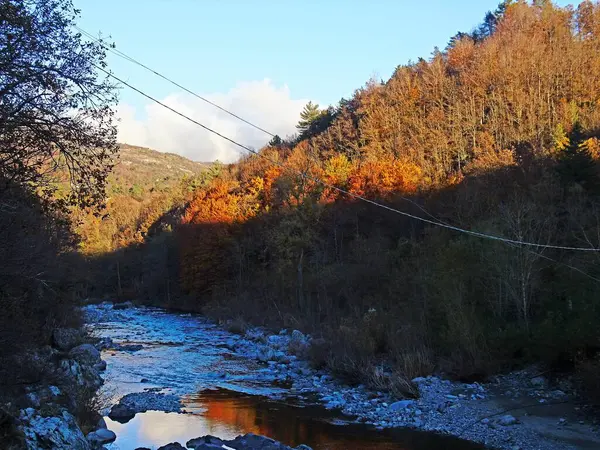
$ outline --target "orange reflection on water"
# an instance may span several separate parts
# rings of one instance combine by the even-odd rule
[[[237,429],[248,430],[246,431],[258,434],[268,435],[271,430],[267,427],[261,426],[262,422],[258,417],[259,415],[256,409],[245,407],[240,407],[240,400],[232,398],[218,397],[212,398],[208,397],[203,399],[202,403],[205,409],[203,415],[206,420],[210,422],[230,425]]]
[[[347,450],[351,449],[374,450],[423,450],[442,449],[455,450],[484,448],[464,441],[432,434],[405,430],[377,430],[361,425],[337,425],[331,422],[337,415],[318,407],[300,407],[224,390],[204,392],[184,399],[185,407],[193,414],[182,414],[151,411],[137,415],[125,425],[106,419],[108,427],[117,434],[117,439],[111,449],[128,450],[142,446],[153,448],[172,442],[179,442],[184,445],[188,440],[209,434],[225,439],[232,439],[241,434],[252,433],[268,436],[290,446],[295,446],[304,443],[316,450]]]
[[[205,410],[203,414],[205,421],[240,430],[240,434],[251,432],[271,437],[289,446],[296,446],[304,443],[315,449],[340,450],[357,449],[376,450],[467,449],[483,448],[465,442],[450,438],[404,430],[379,431],[362,425],[336,425],[331,421],[336,418],[336,414],[327,411],[322,408],[314,407],[303,408],[298,406],[275,402],[263,398],[223,391],[207,391],[187,399],[188,406],[201,407]]]
[[[170,413],[155,411],[138,414],[130,421],[124,424],[113,421],[109,418],[105,418],[108,428],[116,433],[117,439],[111,449],[120,450],[131,450],[141,447],[155,448],[171,442],[179,442],[185,445],[188,440],[209,434],[221,437],[225,439],[231,439],[239,434],[239,430],[222,423],[205,420],[201,415]]]
[[[317,448],[326,448],[332,450],[345,450],[350,448],[401,449],[399,445],[385,443],[381,446],[372,446],[373,442],[359,443],[355,437],[350,443],[341,434],[333,439],[330,430],[334,428],[340,428],[330,424],[316,421],[308,424],[313,418],[302,409],[259,399],[255,397],[237,396],[232,397],[232,393],[219,394],[204,393],[197,401],[201,398],[201,402],[206,410],[203,415],[207,421],[228,425],[234,428],[257,434],[268,436],[291,446],[296,446],[302,443],[308,444]],[[330,432],[323,432],[325,428]],[[365,443],[369,447],[362,447]]]

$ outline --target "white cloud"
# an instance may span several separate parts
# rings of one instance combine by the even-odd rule
[[[135,109],[127,104],[118,105],[117,116],[120,120],[118,127],[118,138],[119,142],[148,147],[160,151],[176,153],[197,161],[213,161],[217,159],[225,163],[237,160],[244,150],[207,131],[157,104],[153,103],[145,106],[146,118],[142,120],[135,118]],[[270,80],[241,82],[227,93],[215,93],[202,96],[224,108],[265,129],[282,137],[294,133],[300,112],[308,100],[302,99],[292,100],[287,86],[279,87],[273,85]],[[258,149],[267,143],[271,137],[188,93],[170,95],[160,100],[165,104],[220,133],[244,145]]]

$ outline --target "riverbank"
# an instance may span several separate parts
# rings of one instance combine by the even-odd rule
[[[446,435],[457,436],[495,448],[522,449],[597,448],[600,444],[597,426],[585,418],[585,408],[576,402],[574,388],[565,381],[561,386],[554,386],[545,378],[529,370],[498,377],[491,383],[458,383],[431,376],[413,380],[420,394],[418,399],[398,399],[385,392],[377,392],[362,386],[348,386],[325,371],[313,369],[305,357],[314,340],[296,330],[283,330],[274,335],[264,328],[248,327],[241,335],[230,332],[206,319],[184,314],[170,314],[156,308],[114,310],[110,303],[86,307],[86,312],[91,324],[111,321],[115,327],[121,321],[128,326],[112,331],[115,337],[127,338],[117,344],[143,349],[128,352],[127,358],[106,354],[110,369],[126,363],[140,370],[130,375],[139,382],[145,374],[149,374],[146,383],[127,382],[127,389],[147,392],[146,396],[161,395],[150,390],[163,388],[185,400],[185,393],[212,387],[229,388],[275,399],[294,399],[305,404],[319,404],[331,410],[338,410],[346,415],[345,423],[371,425],[380,429],[404,427]],[[169,341],[162,351],[170,358],[179,358],[169,373],[158,365],[151,340],[165,331]],[[208,367],[198,367],[189,379],[184,376],[195,364],[193,351],[207,351],[216,358]],[[193,335],[194,320],[201,321],[210,337]],[[186,348],[178,353],[178,346],[189,345],[189,339],[201,339],[209,342],[198,343],[203,349]],[[150,332],[149,341],[136,341],[134,337]],[[100,323],[93,333],[102,333],[103,327]],[[248,373],[248,367],[253,367],[253,373]],[[244,361],[243,368],[236,361]]]
[[[453,435],[495,448],[528,450],[535,449],[600,448],[600,430],[595,421],[586,418],[586,406],[579,403],[572,383],[568,378],[554,385],[535,368],[498,376],[490,383],[459,383],[433,376],[412,379],[418,390],[418,399],[398,399],[385,392],[371,390],[363,386],[348,387],[325,371],[315,371],[307,366],[306,360],[296,357],[298,350],[311,346],[311,338],[297,331],[283,330],[278,334],[270,334],[263,328],[249,328],[242,338],[236,340],[231,350],[266,363],[275,376],[291,383],[290,391],[305,395],[313,394],[326,408],[337,409],[361,422],[381,428],[402,427]]]
[[[21,356],[28,365],[40,375],[39,381],[12,387],[12,392],[2,397],[6,400],[2,407],[4,431],[3,448],[36,450],[41,449],[55,449],[94,450],[115,439],[115,434],[107,430],[103,420],[96,410],[95,395],[104,382],[100,374],[107,366],[100,356],[101,344],[85,334],[83,330],[72,328],[58,328],[53,331],[51,344]]]

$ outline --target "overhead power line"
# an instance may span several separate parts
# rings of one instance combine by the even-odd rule
[[[172,84],[195,97],[215,107],[229,115],[266,134],[274,138],[276,135],[261,127],[226,109],[204,97],[183,86],[175,81],[153,69],[130,56],[114,48],[92,34],[77,26],[73,27],[99,44],[108,51],[129,61],[151,72],[157,76]]]
[[[277,135],[247,120],[219,105],[194,92],[168,77],[151,68],[123,52],[107,44],[101,39],[96,37],[91,33],[74,24],[74,28],[103,47],[106,50],[124,59],[145,69],[195,97],[200,99],[239,120],[264,133],[272,137],[276,137]],[[442,223],[442,221],[435,217],[424,208],[416,202],[406,197],[399,197],[412,204],[429,216]],[[313,162],[318,163],[310,154],[309,157]]]
[[[596,252],[600,250],[593,247],[577,247],[542,244],[506,238],[470,230],[444,223],[424,218],[402,211],[348,191],[302,172],[296,171],[269,157],[216,131],[196,120],[180,112],[123,80],[104,68],[94,65],[94,67],[124,85],[150,100],[191,122],[231,143],[240,148],[265,159],[283,169],[292,171],[304,178],[320,184],[333,190],[359,200],[415,220],[432,225],[477,237],[490,240],[502,242],[509,244],[540,248],[577,251]]]
[[[74,24],[74,28],[103,47],[103,48],[112,53],[147,70],[172,84],[197,98],[202,100],[235,118],[272,137],[276,137],[276,134],[269,131],[249,121],[192,91],[166,76],[151,68],[132,57],[110,45],[108,45],[101,39],[96,37],[91,33]],[[434,216],[416,202],[406,197],[399,197],[403,200],[412,204],[429,216],[441,223],[444,222]],[[311,155],[307,155],[313,162],[318,163]]]

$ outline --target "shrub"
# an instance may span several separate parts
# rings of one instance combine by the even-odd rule
[[[33,194],[15,187],[0,192],[0,237],[0,255],[0,311],[0,380],[5,384],[16,383],[23,375],[36,376],[30,372],[37,366],[26,359],[26,354],[36,357],[33,351],[49,344],[52,331],[58,327],[79,327],[81,322],[73,297],[69,295],[69,260],[64,253],[71,243],[67,221],[63,214]]]
[[[419,393],[417,386],[412,382],[410,377],[405,373],[399,371],[387,372],[381,367],[371,365],[370,370],[366,377],[366,382],[369,387],[378,391],[388,392],[397,398],[403,398],[408,397],[413,398],[417,398]]]
[[[230,320],[226,323],[226,329],[230,332],[241,335],[244,335],[248,329],[248,325],[246,321],[241,317],[237,317],[236,319]]]
[[[588,402],[600,408],[600,358],[596,357],[595,359],[591,359],[580,363],[577,369],[577,374],[584,396]]]

